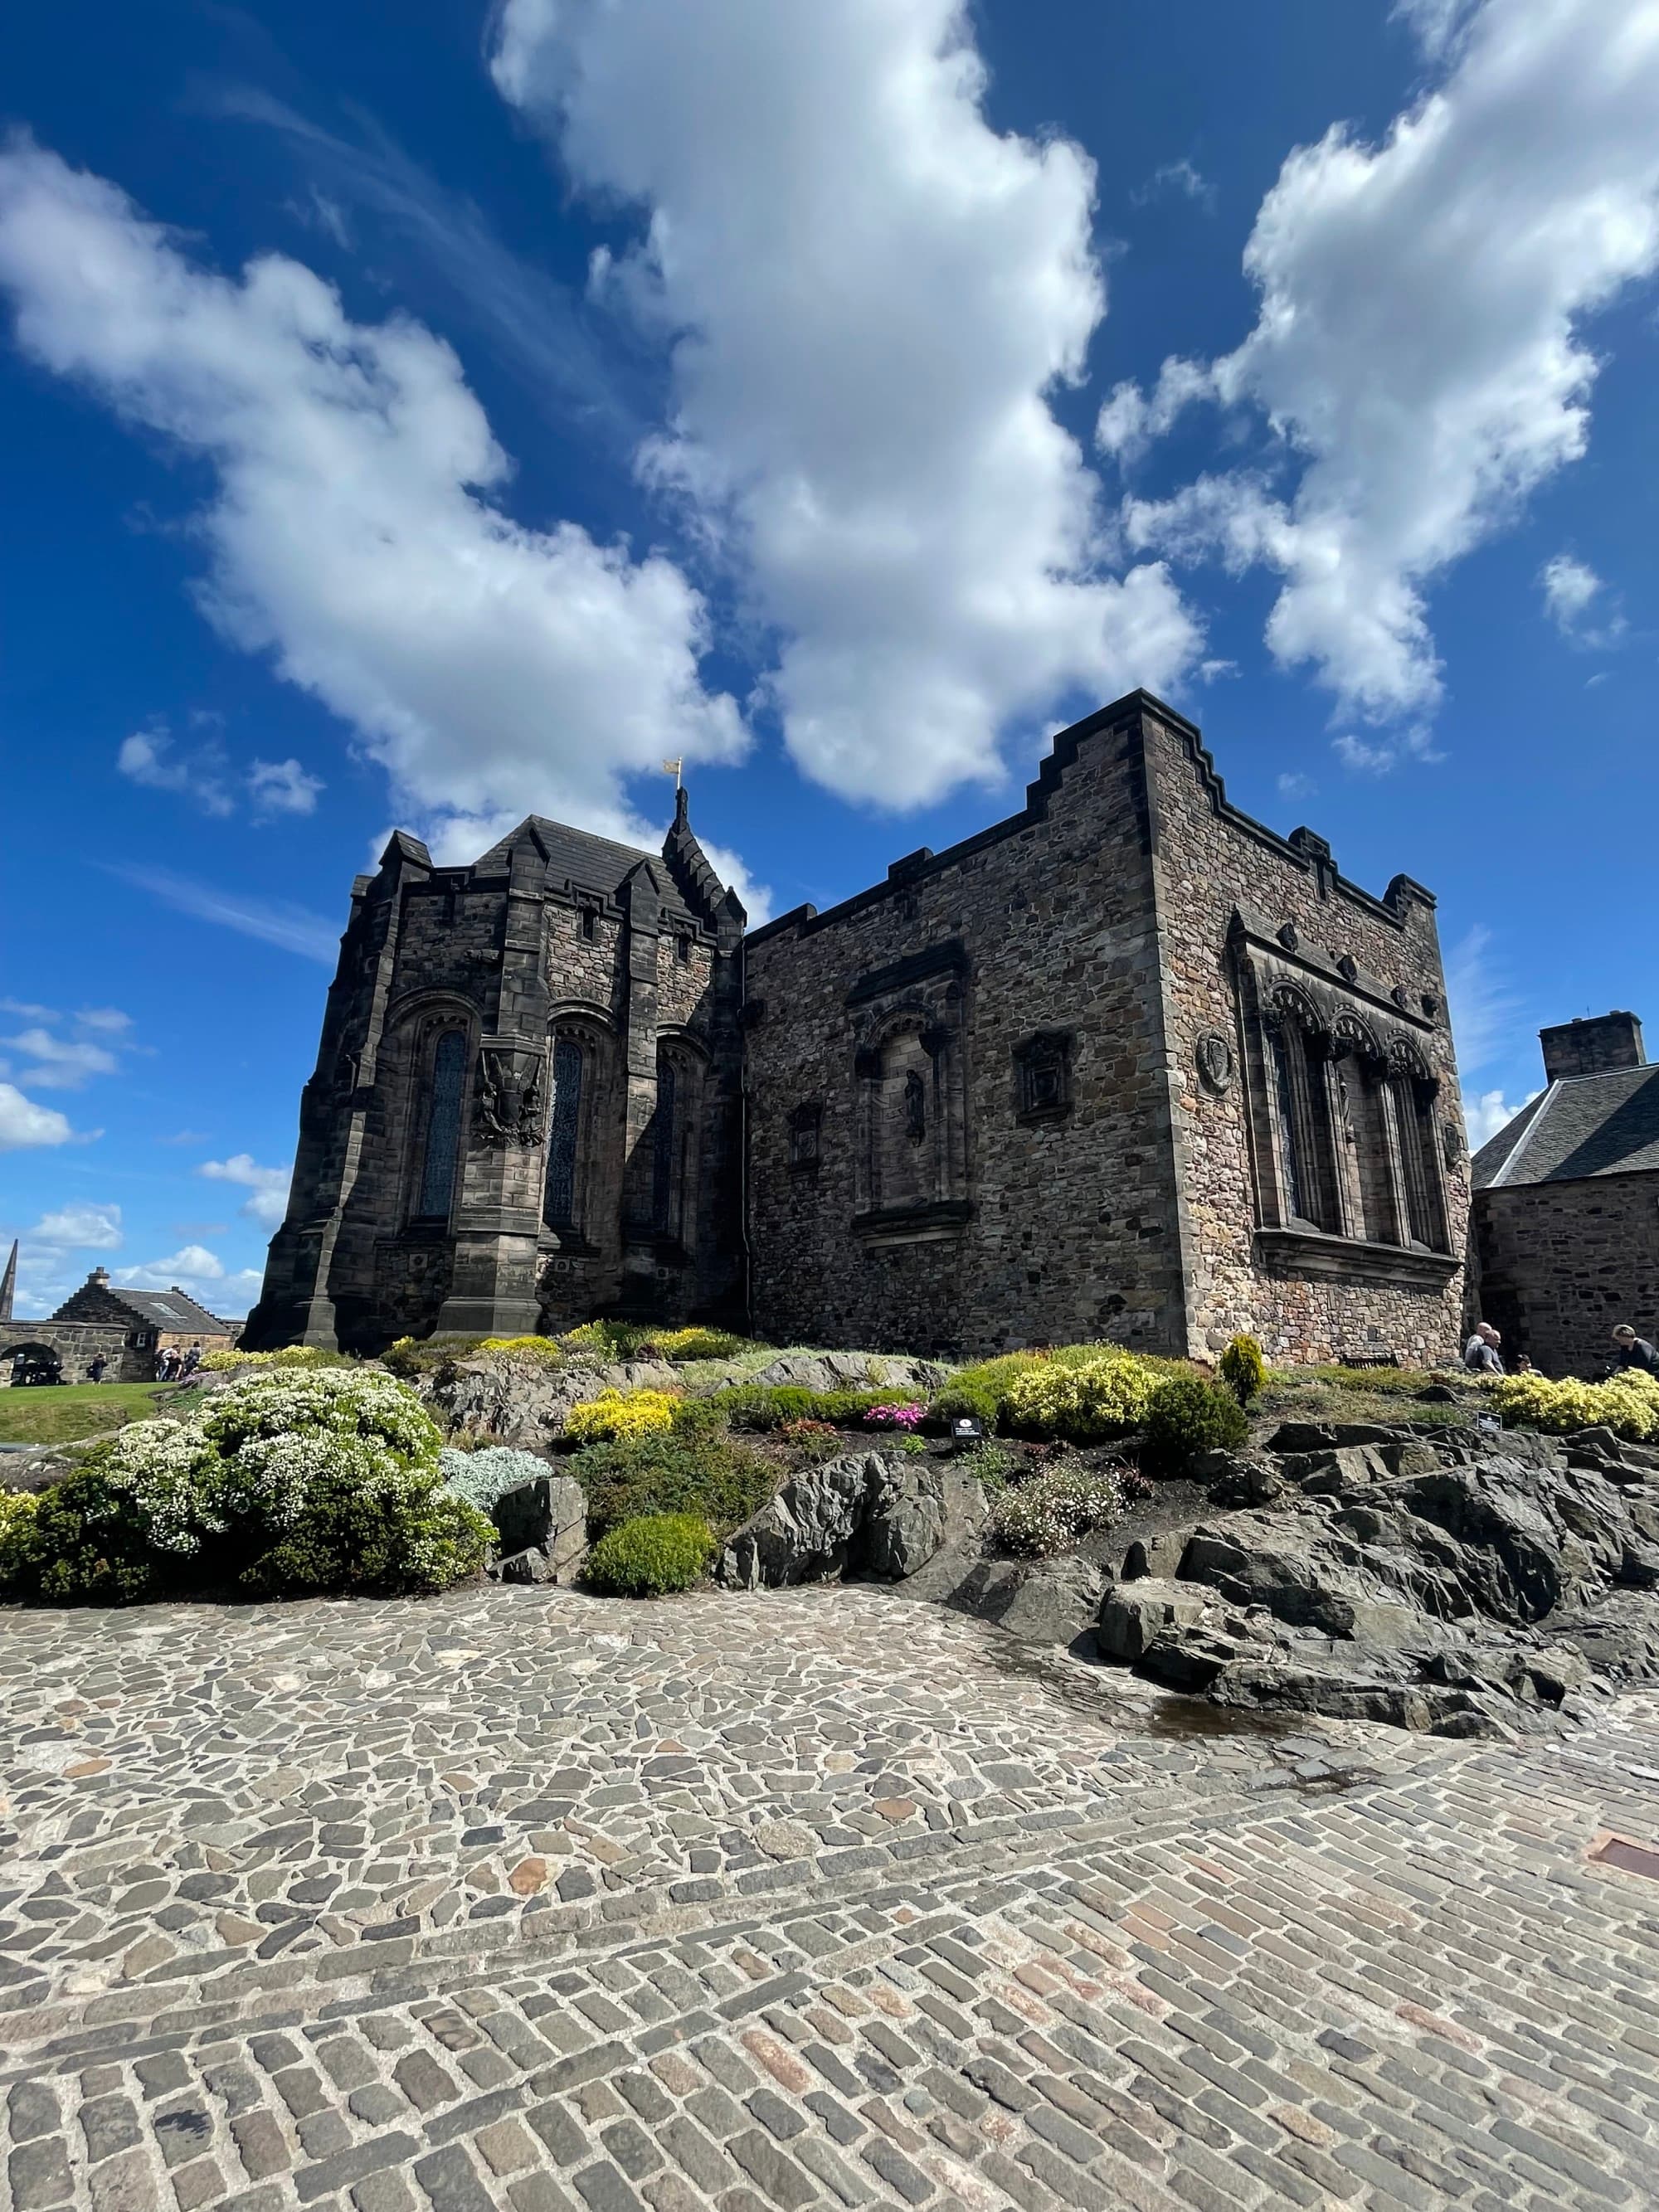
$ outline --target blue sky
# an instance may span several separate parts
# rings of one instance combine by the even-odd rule
[[[635,839],[661,833],[671,804],[660,757],[684,754],[696,825],[757,913],[836,896],[1012,809],[1054,728],[1141,682],[1200,720],[1236,799],[1282,830],[1309,821],[1363,884],[1405,869],[1437,890],[1477,1136],[1536,1087],[1539,1024],[1646,1000],[1655,758],[1659,0],[1170,0],[1156,11],[1125,0],[824,0],[810,10],[757,0],[362,0],[351,9],[60,0],[0,28],[0,1237],[24,1238],[21,1311],[45,1310],[94,1266],[245,1309],[281,1199],[349,880],[399,823],[464,860],[532,807]]]

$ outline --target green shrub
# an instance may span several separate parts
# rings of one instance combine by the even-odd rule
[[[48,1604],[133,1603],[161,1593],[166,1585],[167,1561],[158,1558],[130,1493],[112,1481],[107,1468],[107,1446],[100,1446],[71,1474],[37,1495],[33,1529],[16,1561],[15,1595]]]
[[[1157,1385],[1146,1412],[1142,1462],[1148,1471],[1165,1476],[1182,1475],[1202,1453],[1213,1449],[1232,1449],[1246,1441],[1249,1423],[1230,1389],[1195,1376],[1179,1376]]]
[[[992,1515],[993,1533],[1006,1549],[1027,1556],[1046,1557],[1069,1548],[1093,1529],[1109,1525],[1121,1512],[1122,1496],[1118,1477],[1112,1468],[1090,1468],[1074,1461],[1060,1460],[1020,1483],[1001,1488],[995,1494]]]
[[[307,1593],[399,1595],[432,1593],[479,1573],[495,1537],[492,1524],[471,1505],[434,1482],[377,1490],[364,1484],[355,1469],[337,1468],[319,1475],[309,1485],[304,1505],[287,1532],[238,1577],[241,1585],[253,1595],[274,1596]]]
[[[1261,1346],[1252,1335],[1237,1334],[1229,1343],[1220,1356],[1218,1364],[1220,1377],[1241,1406],[1246,1406],[1262,1390],[1267,1380],[1267,1366]]]
[[[381,1364],[396,1376],[410,1382],[437,1371],[441,1366],[474,1353],[483,1341],[481,1336],[452,1332],[422,1339],[404,1337],[397,1340],[381,1355]]]
[[[587,1501],[590,1532],[598,1534],[641,1516],[691,1514],[709,1524],[723,1537],[744,1522],[774,1495],[781,1471],[753,1446],[729,1435],[707,1401],[683,1405],[671,1432],[590,1446],[567,1462],[568,1469],[582,1485]]]
[[[556,1341],[568,1352],[605,1364],[635,1360],[653,1332],[646,1325],[612,1320],[593,1320],[562,1334]]]
[[[686,1589],[702,1577],[719,1547],[708,1525],[693,1514],[653,1514],[627,1521],[605,1535],[588,1554],[585,1572],[591,1587],[605,1593],[638,1597],[656,1596]]]
[[[266,1351],[246,1351],[239,1349],[215,1349],[205,1353],[199,1364],[204,1370],[211,1372],[241,1371],[246,1370],[347,1368],[359,1364],[354,1356],[323,1346],[297,1345]]]
[[[1088,1444],[1120,1436],[1145,1419],[1155,1386],[1154,1378],[1138,1358],[1120,1352],[1077,1366],[1044,1360],[1013,1377],[1003,1400],[1003,1422],[1015,1432],[1042,1439]]]
[[[955,1420],[964,1418],[978,1420],[988,1434],[1000,1425],[1004,1392],[1002,1386],[987,1380],[966,1380],[957,1377],[934,1395],[928,1407],[928,1425],[936,1431],[947,1431]]]
[[[678,1362],[732,1358],[755,1348],[750,1340],[731,1332],[700,1326],[692,1326],[654,1334],[644,1340],[640,1347],[641,1356]]]
[[[839,1428],[858,1427],[871,1407],[892,1402],[891,1389],[817,1391],[801,1386],[744,1384],[718,1393],[717,1401],[732,1428],[767,1432],[802,1419],[817,1420]]]
[[[979,1481],[988,1492],[994,1493],[1006,1490],[1018,1463],[1015,1454],[1006,1446],[988,1441],[955,1457],[954,1463],[963,1474]]]

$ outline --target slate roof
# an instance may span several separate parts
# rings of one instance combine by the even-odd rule
[[[149,1324],[168,1331],[191,1330],[223,1334],[228,1326],[225,1321],[215,1316],[183,1291],[176,1289],[162,1292],[131,1289],[112,1285],[111,1294]]]
[[[533,827],[549,856],[549,872],[551,881],[587,890],[614,892],[640,861],[659,857],[544,817],[532,816],[473,865],[482,871],[493,863],[504,865],[508,853],[526,827]]]
[[[1659,1065],[1646,1065],[1557,1080],[1476,1153],[1473,1163],[1475,1188],[1506,1188],[1659,1170]]]

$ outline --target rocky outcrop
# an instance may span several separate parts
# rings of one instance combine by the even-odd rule
[[[1262,1461],[1215,1469],[1212,1496],[1273,1498],[1194,1526],[1174,1559],[1175,1538],[1132,1547],[1099,1612],[1099,1654],[1225,1706],[1372,1718],[1444,1734],[1476,1735],[1536,1725],[1595,1680],[1659,1679],[1659,1601],[1633,1594],[1659,1591],[1659,1469],[1609,1455],[1618,1440],[1504,1437],[1486,1450],[1384,1430],[1326,1430],[1299,1424],[1282,1427]]]
[[[726,1541],[715,1568],[715,1579],[735,1588],[776,1587],[863,1572],[896,1581],[916,1574],[947,1543],[978,1534],[987,1516],[982,1486],[943,1463],[911,1458],[892,1459],[872,1450],[851,1453],[789,1477],[769,1502]]]
[[[679,1390],[683,1381],[667,1363],[629,1363],[598,1366],[553,1362],[534,1355],[487,1354],[452,1362],[439,1370],[426,1391],[433,1411],[450,1431],[484,1437],[519,1449],[544,1449],[562,1436],[570,1409],[599,1396],[604,1390],[647,1388]]]
[[[950,1370],[935,1363],[907,1358],[879,1356],[855,1352],[795,1352],[781,1355],[748,1380],[763,1386],[805,1388],[817,1391],[884,1389],[920,1397],[931,1396],[948,1379]]]
[[[494,1572],[503,1582],[568,1585],[578,1577],[586,1556],[586,1503],[580,1484],[570,1476],[549,1475],[501,1496],[491,1509],[501,1541],[501,1556]]]

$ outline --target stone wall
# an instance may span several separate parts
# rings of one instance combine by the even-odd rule
[[[0,1325],[0,1388],[11,1386],[14,1355],[21,1350],[45,1346],[58,1354],[65,1383],[78,1383],[92,1380],[88,1371],[93,1358],[101,1353],[109,1364],[102,1380],[108,1383],[147,1382],[155,1378],[156,1357],[154,1333],[128,1324],[13,1321]]]
[[[1502,1330],[1505,1357],[1524,1352],[1546,1375],[1599,1377],[1612,1360],[1610,1330],[1626,1322],[1651,1340],[1659,1332],[1659,1177],[1650,1172],[1485,1189],[1476,1200],[1470,1297],[1477,1315]]]
[[[1195,729],[1166,709],[1147,709],[1140,718],[1154,816],[1154,863],[1170,1081],[1174,1097],[1189,1335],[1194,1352],[1212,1354],[1238,1331],[1257,1334],[1271,1359],[1398,1354],[1414,1362],[1447,1358],[1456,1346],[1462,1299],[1461,1267],[1469,1198],[1468,1164],[1431,895],[1400,876],[1379,899],[1342,878],[1324,842],[1304,830],[1282,839],[1231,806]],[[1328,1022],[1421,1052],[1433,1083],[1436,1159],[1429,1164],[1442,1184],[1443,1260],[1364,1238],[1264,1236],[1273,1140],[1263,1109],[1268,1084],[1255,1015],[1270,985],[1304,993]],[[1357,1140],[1348,1147],[1358,1208],[1376,1147]],[[1204,1073],[1206,1040],[1220,1040],[1233,1064],[1224,1076],[1213,1043],[1214,1076]]]
[[[1021,813],[948,851],[896,862],[887,881],[825,913],[799,909],[749,938],[750,1217],[757,1326],[780,1338],[973,1352],[1100,1336],[1152,1350],[1211,1356],[1240,1329],[1260,1335],[1271,1358],[1445,1358],[1456,1345],[1468,1174],[1431,895],[1402,877],[1380,899],[1346,882],[1316,836],[1279,837],[1231,808],[1194,727],[1139,693],[1061,734]],[[1300,1229],[1275,1210],[1273,1125],[1261,1030],[1267,998],[1293,991],[1328,1041],[1342,1231]],[[1404,1206],[1404,1139],[1369,1066],[1422,1106],[1414,1167],[1436,1249],[1379,1218]]]
[[[394,836],[375,876],[357,878],[313,1075],[305,1088],[289,1215],[272,1243],[263,1295],[246,1330],[251,1346],[309,1340],[373,1352],[402,1334],[555,1331],[605,1310],[730,1314],[741,1301],[736,1166],[741,908],[720,888],[691,835],[683,805],[661,856],[649,856],[532,819],[471,867],[437,870],[417,840]],[[562,1036],[580,1046],[582,1066],[576,1218],[551,1218],[546,1183],[555,1048]],[[447,1206],[432,1206],[422,1175],[438,1097],[436,1051],[451,1031],[463,1041],[459,1138]],[[667,1053],[676,1063],[685,1141],[673,1146],[672,1235],[660,1233],[656,1136],[659,1060]]]

